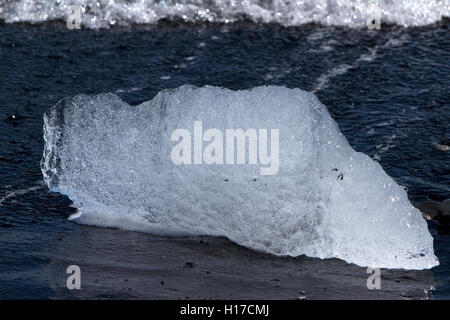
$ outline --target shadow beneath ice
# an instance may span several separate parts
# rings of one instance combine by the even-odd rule
[[[42,273],[53,293],[48,298],[113,299],[425,299],[434,282],[433,272],[429,270],[421,271],[395,270],[381,269],[381,290],[369,290],[367,286],[368,274],[367,269],[336,259],[323,260],[302,256],[294,258],[288,257],[279,257],[253,251],[235,244],[225,238],[209,237],[172,238],[156,236],[148,234],[87,226],[75,225],[75,230],[53,243],[45,254],[49,260]],[[66,285],[67,277],[66,268],[73,263],[81,268],[81,290],[67,290]]]

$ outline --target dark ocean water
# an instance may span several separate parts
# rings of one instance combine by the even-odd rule
[[[408,190],[412,204],[428,199],[440,201],[450,198],[450,152],[435,149],[434,144],[450,144],[450,22],[446,20],[432,26],[413,28],[385,26],[380,30],[353,29],[312,25],[285,28],[277,25],[240,22],[230,25],[163,22],[153,26],[118,27],[106,30],[68,30],[64,24],[0,24],[0,292],[0,298],[272,298],[427,298],[450,299],[450,235],[432,222],[428,222],[440,266],[426,271],[382,270],[382,290],[372,292],[366,288],[367,270],[335,259],[324,261],[305,257],[281,258],[251,251],[221,238],[173,238],[81,225],[65,220],[74,210],[68,197],[48,191],[43,182],[39,163],[43,149],[43,113],[62,98],[81,93],[113,92],[132,105],[151,99],[160,90],[186,84],[223,86],[235,90],[270,84],[313,91],[326,106],[353,147],[379,161],[387,173]],[[66,267],[75,263],[82,268],[83,290],[70,292],[65,286]]]

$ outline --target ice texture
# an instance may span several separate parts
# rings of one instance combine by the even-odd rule
[[[105,28],[116,25],[149,24],[156,23],[163,19],[199,22],[228,23],[247,19],[258,23],[276,23],[286,26],[297,26],[310,23],[328,25],[352,27],[366,27],[367,20],[376,12],[380,14],[382,22],[406,26],[420,26],[434,23],[450,15],[450,0],[299,0],[295,1],[289,0],[174,0],[167,1],[157,0],[0,0],[0,19],[10,23],[17,22],[38,22],[60,20],[65,21],[69,15],[69,5],[79,5],[82,9],[81,22],[84,27],[91,28]]]
[[[63,99],[44,114],[45,147],[41,165],[44,178],[50,189],[67,195],[82,212],[79,222],[163,234],[206,235],[224,236],[245,247],[277,255],[337,258],[362,266],[413,269],[424,269],[439,265],[433,250],[433,240],[419,211],[412,206],[404,189],[385,173],[381,166],[366,155],[353,150],[326,109],[313,94],[297,89],[268,86],[239,91],[209,86],[201,87],[183,86],[176,89],[163,90],[152,99],[137,106],[130,106],[114,94],[80,95]],[[279,172],[274,175],[260,175],[260,165],[240,165],[174,164],[171,160],[171,151],[176,142],[170,140],[174,129],[184,128],[193,133],[193,123],[202,120],[203,129],[216,128],[222,131],[232,128],[279,129]]]

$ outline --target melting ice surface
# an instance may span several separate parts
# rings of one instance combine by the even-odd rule
[[[211,86],[201,87],[183,86],[176,89],[162,91],[153,99],[137,106],[130,106],[114,94],[82,95],[64,99],[46,112],[44,128],[45,148],[41,164],[44,178],[50,189],[68,195],[82,213],[77,222],[164,234],[214,235],[227,237],[240,245],[277,255],[297,256],[304,254],[312,257],[327,258],[335,257],[362,266],[414,269],[430,268],[439,264],[433,250],[433,240],[421,215],[411,204],[404,189],[385,173],[380,165],[364,154],[353,150],[326,109],[311,92],[281,87],[258,87],[250,90],[236,91]],[[260,176],[260,165],[175,165],[171,160],[171,151],[176,142],[171,141],[172,131],[181,128],[192,131],[195,120],[201,120],[204,128],[216,128],[222,131],[232,128],[279,129],[279,148],[280,166],[277,175]]]
[[[287,0],[241,0],[237,1],[225,0],[109,0],[0,0],[0,19],[9,22],[39,22],[57,20],[66,20],[69,14],[68,7],[75,4],[82,8],[81,22],[84,27],[93,28],[107,27],[118,24],[122,25],[155,23],[162,19],[179,19],[192,22],[215,22],[226,23],[246,19],[257,22],[268,23],[276,23],[286,26],[300,25],[310,23],[317,23],[327,25],[354,27],[366,27],[366,22],[375,12],[380,14],[382,22],[406,26],[420,26],[434,23],[450,15],[450,0],[299,0],[295,1]]]

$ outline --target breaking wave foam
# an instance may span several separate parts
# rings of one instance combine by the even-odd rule
[[[433,250],[433,240],[419,211],[412,206],[404,189],[385,173],[380,165],[367,156],[352,149],[327,110],[312,93],[281,87],[258,87],[250,90],[234,91],[221,88],[183,86],[177,89],[161,91],[154,99],[137,106],[130,106],[114,94],[80,95],[62,100],[44,115],[44,131],[45,147],[41,165],[44,178],[50,189],[68,195],[81,212],[78,222],[157,233],[224,236],[243,246],[278,255],[298,256],[303,254],[321,258],[337,258],[363,266],[414,269],[429,268],[439,264]],[[259,165],[175,165],[171,160],[171,152],[174,145],[171,136],[175,129],[191,129],[199,119],[206,128],[216,128],[224,132],[229,128],[279,129],[279,171],[276,175],[260,176]]]
[[[81,5],[83,11],[81,19],[83,27],[92,28],[105,28],[113,25],[152,24],[162,19],[172,20],[177,19],[190,22],[211,22],[226,23],[239,21],[244,19],[264,23],[276,23],[285,26],[295,26],[311,23],[339,26],[358,27],[365,26],[368,18],[372,16],[375,10],[380,11],[382,22],[404,26],[419,26],[432,24],[450,15],[450,4],[449,0],[329,0],[300,0],[296,1],[280,0],[244,0],[240,1],[228,0],[96,0],[0,0],[0,19],[9,23],[20,22],[29,22],[33,23],[58,20],[66,20],[68,15],[68,6],[75,4]]]

